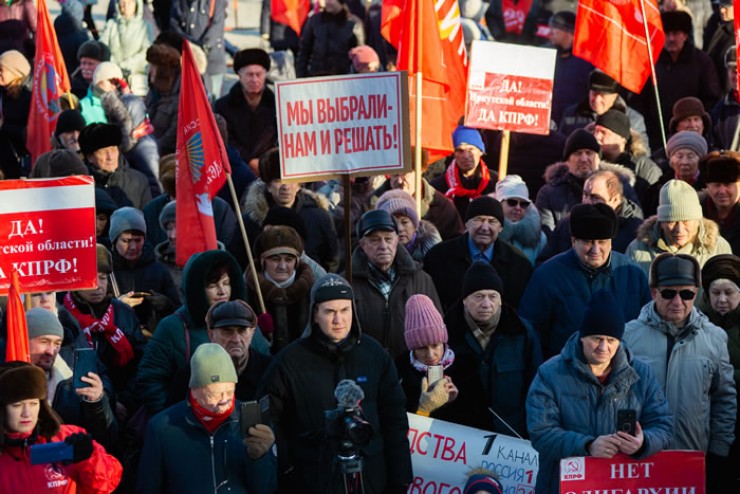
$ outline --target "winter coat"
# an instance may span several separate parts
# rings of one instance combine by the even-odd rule
[[[124,157],[120,154],[118,168],[112,173],[105,172],[97,168],[86,162],[89,172],[94,178],[95,182],[95,186],[104,189],[116,203],[119,207],[132,206],[138,209],[143,209],[146,204],[151,200],[151,192],[148,181],[145,175],[138,171],[130,168]]]
[[[482,348],[465,321],[463,302],[459,300],[445,315],[444,319],[449,333],[449,345],[455,353],[454,372],[450,373],[453,383],[457,386],[459,393],[456,403],[459,415],[453,417],[451,421],[476,428],[511,435],[510,427],[523,437],[527,437],[525,409],[524,405],[527,392],[538,367],[542,362],[541,346],[535,333],[530,324],[519,318],[515,310],[506,304],[502,304],[499,322],[486,348]],[[489,408],[505,421],[506,425],[490,412]]]
[[[271,46],[274,51],[291,50],[295,53],[298,53],[299,43],[299,37],[292,28],[285,24],[274,21],[271,17],[271,0],[262,0],[262,5],[260,19],[260,34],[263,36],[267,35]]]
[[[28,167],[30,163],[29,152],[26,147],[26,130],[31,101],[31,91],[24,87],[18,95],[14,97],[8,94],[6,88],[0,87],[0,117],[2,121],[0,128],[0,170],[4,175],[4,179],[18,179],[29,170],[23,171],[23,166]]]
[[[184,37],[203,48],[208,60],[207,73],[211,75],[225,74],[226,68],[226,59],[224,35],[227,4],[226,0],[173,0],[170,15],[170,30]],[[209,14],[213,9],[213,16]]]
[[[460,297],[464,276],[472,262],[468,245],[468,232],[458,237],[441,243],[433,247],[426,256],[424,262],[424,270],[432,277],[445,313]],[[532,266],[527,257],[512,245],[499,238],[494,242],[493,260],[491,264],[503,281],[504,290],[502,297],[504,302],[516,308],[532,273]]]
[[[668,402],[675,417],[675,435],[669,448],[697,450],[720,456],[727,456],[732,443],[737,409],[736,393],[732,366],[729,361],[727,332],[713,324],[698,309],[693,308],[684,327],[679,330],[674,325],[663,320],[656,311],[654,302],[650,302],[641,311],[638,318],[626,324],[623,342],[634,352],[635,356],[650,365],[667,396]]]
[[[410,242],[405,247],[414,260],[423,264],[424,258],[431,248],[440,243],[442,239],[438,230],[433,224],[425,220],[420,220],[418,227]]]
[[[68,12],[62,11],[54,20],[54,28],[67,71],[71,75],[79,66],[79,62],[77,58],[77,53],[81,45],[90,39],[89,32],[80,20],[69,14]]]
[[[393,265],[397,278],[387,299],[373,283],[368,258],[360,247],[355,249],[352,256],[352,284],[357,310],[356,316],[363,332],[378,341],[382,347],[388,351],[394,360],[407,349],[404,337],[405,309],[408,298],[416,294],[426,294],[433,302],[438,311],[442,313],[442,306],[431,278],[400,244],[397,248]]]
[[[723,92],[737,88],[729,88],[728,83],[727,70],[724,62],[725,54],[730,47],[735,47],[735,39],[734,24],[732,20],[724,22],[720,21],[713,33],[711,38],[703,49],[712,61],[716,70],[717,78],[721,87]]]
[[[29,60],[33,60],[35,39],[37,27],[37,11],[34,0],[20,0],[22,1],[6,2],[0,7],[0,53],[10,50],[17,50],[24,54]]]
[[[464,224],[468,204],[477,197],[456,197],[450,198],[457,210]],[[429,181],[428,183],[444,196],[450,188],[446,178],[446,173],[444,172]],[[475,190],[479,186],[481,178],[480,170],[476,170],[475,174],[469,178],[461,177],[461,183],[463,187]],[[497,175],[495,171],[489,169],[490,175],[490,181],[478,197],[489,194],[494,193],[497,180]],[[481,159],[479,166],[488,166]],[[454,160],[447,166],[456,166]]]
[[[714,107],[711,112],[712,128],[712,132],[714,144],[720,149],[736,151],[740,148],[740,139],[733,150],[731,149],[737,127],[740,122],[740,104],[735,95],[734,89],[727,93]]]
[[[559,124],[572,106],[576,105],[589,94],[589,77],[594,68],[592,64],[585,60],[572,54],[570,49],[557,48],[557,55],[555,61],[555,69],[553,81],[551,123]],[[567,137],[571,131],[557,129]]]
[[[147,109],[151,123],[154,127],[154,132],[153,136],[157,140],[160,156],[176,152],[177,126],[181,79],[178,75],[169,92],[164,94],[151,86],[145,100]]]
[[[11,440],[6,437],[0,456],[0,470],[3,474],[0,478],[0,492],[32,494],[73,494],[77,493],[96,494],[107,494],[114,491],[122,478],[122,466],[116,458],[106,452],[102,446],[93,440],[92,457],[77,463],[59,463],[33,465],[30,461],[30,448],[32,444],[43,444],[63,441],[72,434],[85,433],[85,429],[72,425],[62,424],[58,433],[48,440],[42,436],[25,441]]]
[[[274,492],[276,483],[276,458],[271,450],[257,460],[250,459],[244,444],[239,423],[240,401],[236,401],[231,416],[211,434],[196,417],[189,402],[184,400],[156,415],[150,420],[137,474],[137,492],[141,494],[152,494],[196,492],[200,493],[215,492],[225,486],[229,492],[242,494],[253,493],[269,494]]]
[[[352,66],[348,53],[352,48],[365,44],[365,37],[364,28],[361,20],[350,13],[344,5],[342,9],[338,14],[330,14],[324,11],[309,16],[301,31],[299,42],[299,48],[295,64],[296,74],[299,78],[312,76],[349,74]]]
[[[277,449],[282,452],[278,458],[278,480],[279,492],[299,492],[307,494],[322,494],[326,492],[340,492],[339,475],[334,466],[338,440],[327,437],[324,412],[336,409],[335,386],[343,379],[352,379],[363,389],[364,397],[360,404],[365,418],[374,431],[368,445],[359,447],[363,458],[363,476],[366,494],[397,492],[412,481],[412,470],[407,437],[408,421],[405,409],[405,400],[396,369],[390,355],[372,338],[363,334],[355,316],[348,338],[337,344],[330,342],[315,324],[307,329],[308,335],[295,341],[276,356],[263,381],[264,391],[270,398],[270,411],[275,429]],[[310,309],[313,309],[313,291]]]
[[[338,266],[338,241],[326,198],[302,187],[298,192],[292,208],[303,220],[306,226],[306,236],[303,240],[305,253],[319,263],[328,271],[335,272]],[[262,180],[254,181],[240,201],[243,214],[243,219],[249,239],[255,239],[262,230],[263,224],[269,210],[276,205]],[[230,250],[241,264],[246,267],[247,263],[246,252],[241,238],[235,238],[231,245]]]
[[[254,110],[249,106],[243,92],[241,83],[237,81],[231,88],[228,93],[217,100],[214,106],[214,112],[223,116],[227,123],[228,143],[237,148],[239,154],[245,162],[255,159],[269,149],[277,145],[277,119],[274,92],[266,86],[258,105]]]
[[[700,220],[697,235],[695,239],[681,248],[670,247],[665,242],[657,216],[652,216],[643,223],[638,230],[636,238],[629,245],[625,254],[638,264],[648,276],[651,262],[661,253],[668,252],[675,254],[688,254],[695,258],[702,268],[708,259],[717,254],[732,254],[730,244],[720,236],[719,227],[715,222],[705,218]]]
[[[508,219],[505,219],[504,227],[499,236],[504,241],[509,243],[521,251],[529,260],[533,267],[538,256],[547,243],[547,238],[541,228],[540,216],[535,205],[530,205],[521,220],[514,222]]]
[[[102,102],[99,91],[95,91],[95,86],[90,85],[87,90],[85,97],[80,99],[80,111],[87,125],[95,123],[108,123],[108,122]]]
[[[612,370],[603,384],[595,377],[585,360],[579,334],[573,334],[567,341],[561,353],[540,366],[529,391],[526,402],[527,424],[533,446],[539,453],[539,465],[535,494],[550,494],[559,492],[559,468],[561,459],[574,456],[589,456],[588,444],[599,436],[614,434],[616,430],[616,418],[618,409],[633,409],[644,433],[644,447],[631,457],[637,460],[642,460],[670,447],[673,434],[673,416],[664,392],[653,370],[631,352],[632,346],[621,344],[611,361]]]
[[[141,96],[145,96],[147,92],[147,70],[146,51],[154,40],[154,36],[151,24],[144,19],[144,0],[137,0],[135,15],[128,20],[121,15],[119,7],[115,9],[113,17],[107,20],[105,25],[100,34],[100,41],[104,43],[110,48],[111,56],[110,61],[119,66],[128,76],[127,78],[134,94]]]
[[[637,317],[643,305],[651,300],[646,274],[627,256],[613,251],[605,265],[595,270],[585,267],[576,255],[575,250],[571,249],[552,258],[536,269],[519,304],[519,315],[530,322],[539,336],[543,349],[543,355],[546,359],[559,353],[570,335],[579,330],[587,307],[593,293],[599,289],[609,289],[616,298],[627,321]]]
[[[178,292],[181,290],[182,282],[182,268],[176,264],[176,252],[175,248],[171,246],[169,241],[165,240],[155,246],[154,251],[157,262],[158,262],[166,267]]]
[[[701,202],[705,218],[716,222],[719,227],[721,237],[726,240],[730,244],[733,254],[740,255],[740,203],[736,203],[732,211],[726,219],[720,220],[718,216],[716,208],[711,198],[707,196]]]

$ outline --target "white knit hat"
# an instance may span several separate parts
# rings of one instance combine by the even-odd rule
[[[528,188],[521,176],[515,174],[513,175],[508,175],[496,184],[495,194],[497,199],[500,201],[510,198],[515,198],[529,200],[529,193]]]
[[[699,220],[703,218],[703,213],[697,193],[692,186],[682,180],[672,179],[661,187],[659,197],[659,205],[657,209],[657,220],[663,222],[678,221]]]
[[[93,76],[93,85],[97,84],[101,81],[113,79],[123,79],[123,76],[121,68],[113,62],[102,62],[97,65],[94,71]]]

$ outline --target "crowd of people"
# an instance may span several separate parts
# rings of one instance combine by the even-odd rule
[[[549,136],[512,135],[507,176],[498,176],[500,132],[467,128],[456,114],[449,155],[432,161],[425,149],[420,191],[413,173],[351,178],[349,193],[335,180],[297,184],[282,182],[273,82],[292,70],[276,68],[278,62],[292,63],[295,77],[394,70],[395,51],[380,35],[380,2],[323,0],[308,17],[300,34],[270,18],[270,1],[263,2],[261,47],[236,48],[225,37],[226,0],[111,0],[105,25],[95,26],[90,1],[64,0],[54,24],[72,83],[51,138],[52,150],[32,160],[25,146],[36,19],[33,0],[0,1],[0,171],[3,179],[91,175],[95,181],[97,289],[31,293],[27,321],[31,363],[5,362],[0,368],[0,492],[344,492],[346,444],[360,452],[366,493],[405,493],[414,478],[407,437],[409,413],[528,439],[539,454],[536,494],[559,493],[559,460],[572,456],[647,458],[663,450],[696,450],[705,454],[707,494],[734,492],[740,487],[737,395],[740,367],[740,119],[732,1],[671,0],[659,1],[666,41],[656,64],[660,109],[650,81],[640,95],[625,90],[612,77],[572,54],[577,1],[460,1],[465,37],[553,47],[557,52]],[[176,249],[189,232],[177,230],[176,145],[182,42],[189,39],[225,145],[239,202],[234,204],[226,187],[212,201],[218,248],[193,255],[183,267],[176,262]],[[467,493],[508,491],[506,477],[473,465],[467,478],[453,479]],[[62,462],[34,463],[33,446],[64,442],[69,454]],[[76,356],[91,347],[96,355],[93,370],[75,381]],[[241,407],[251,401],[263,407],[261,419],[244,427]],[[635,431],[617,430],[617,414],[623,408],[636,412]],[[225,71],[233,70],[239,80],[228,88]],[[0,339],[4,348],[7,332],[4,309]]]

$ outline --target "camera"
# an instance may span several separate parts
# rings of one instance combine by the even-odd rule
[[[354,407],[341,407],[331,410],[324,411],[325,419],[325,429],[328,438],[332,439],[339,440],[345,450],[345,442],[347,448],[367,445],[373,435],[373,430],[371,425],[365,420],[362,410],[358,405]]]

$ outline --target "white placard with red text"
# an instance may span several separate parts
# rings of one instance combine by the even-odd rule
[[[705,494],[704,453],[700,451],[675,451],[663,451],[643,460],[637,461],[628,456],[620,454],[611,459],[587,457],[573,457],[560,460],[560,492],[564,494],[612,493],[619,494],[685,493]]]
[[[493,471],[499,476],[504,488],[504,494],[533,494],[538,468],[538,454],[532,447],[529,441],[420,416],[415,414],[408,414],[409,428],[408,432],[414,477],[413,481],[408,490],[408,494],[461,494],[467,478],[466,474],[473,468],[483,467]]]
[[[20,290],[26,292],[79,290],[97,287],[95,211],[95,198],[93,177],[87,176],[72,176],[57,179],[19,180],[0,181],[0,294],[7,294],[13,269],[18,270]]]
[[[407,72],[379,73],[297,79],[277,82],[275,87],[277,111],[281,174],[283,180],[314,180],[339,175],[371,175],[383,173],[401,173],[408,170],[410,159]]]
[[[525,133],[545,135],[549,133],[556,50],[549,48],[543,48],[486,41],[474,41],[472,45],[468,82],[466,104],[465,125],[476,128],[513,131]]]

